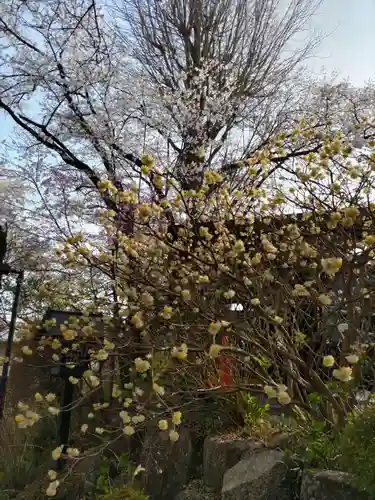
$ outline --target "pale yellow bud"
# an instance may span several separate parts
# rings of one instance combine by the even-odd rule
[[[264,391],[268,398],[273,399],[277,397],[277,391],[271,386],[268,385],[264,386]]]
[[[322,294],[318,296],[318,301],[323,305],[327,306],[331,305],[332,301],[331,297],[329,295],[325,294]]]
[[[277,394],[277,399],[280,404],[285,405],[289,404],[291,401],[291,399],[287,392],[283,391]]]
[[[48,407],[48,410],[51,415],[55,416],[59,415],[60,411],[60,409],[55,407]]]
[[[173,430],[172,429],[169,433],[169,437],[170,441],[175,442],[177,442],[179,439],[179,433],[177,431]]]
[[[52,497],[56,496],[57,492],[57,489],[59,485],[59,481],[55,480],[56,481],[51,482],[46,490],[46,494],[48,497]]]
[[[212,358],[215,358],[219,356],[221,351],[224,348],[220,345],[216,344],[212,344],[210,347],[208,355]]]
[[[179,347],[173,347],[171,351],[171,356],[180,360],[184,360],[187,358],[188,352],[188,348],[186,344],[181,344],[181,346]]]
[[[72,448],[68,447],[66,451],[67,455],[72,458],[77,458],[80,454],[79,450],[76,448]]]
[[[52,454],[52,459],[56,461],[57,460],[61,457],[62,451],[63,446],[59,446],[53,450],[51,456]]]
[[[181,291],[181,296],[184,301],[188,301],[191,300],[191,294],[190,290],[186,289],[185,289]]]
[[[218,321],[218,322],[213,323],[213,322],[209,324],[208,330],[211,335],[216,335],[220,330],[222,326],[222,323]]]
[[[163,396],[165,394],[165,390],[164,387],[161,386],[156,383],[153,383],[153,389],[158,395]]]
[[[57,472],[54,470],[49,470],[48,473],[48,478],[52,481],[54,481],[57,477]]]
[[[353,354],[346,356],[346,360],[349,362],[347,363],[354,364],[358,363],[359,359],[359,356],[355,355],[356,354]]]
[[[168,429],[168,424],[167,420],[161,420],[158,422],[158,426],[160,430],[164,431]]]
[[[172,423],[177,426],[181,424],[182,417],[182,413],[179,411],[178,411],[174,413],[172,417]]]
[[[321,259],[321,264],[324,271],[327,275],[332,276],[333,276],[341,269],[343,262],[342,258],[336,258],[335,257],[331,258]]]
[[[150,363],[146,360],[144,360],[140,358],[136,358],[134,362],[136,371],[139,373],[144,373],[148,371],[151,367]]]
[[[332,367],[335,363],[335,359],[332,355],[328,355],[323,357],[323,366],[328,368]]]
[[[128,436],[132,436],[135,432],[135,431],[134,427],[130,426],[125,426],[124,429],[124,434]]]
[[[37,393],[34,395],[35,401],[39,402],[43,401],[44,398],[43,397],[40,393]]]
[[[341,367],[341,368],[333,370],[333,376],[337,379],[343,382],[349,382],[352,378],[352,368],[350,367]]]

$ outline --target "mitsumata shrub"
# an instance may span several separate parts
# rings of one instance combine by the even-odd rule
[[[108,178],[98,180],[97,189],[114,208],[102,208],[100,218],[105,238],[89,239],[79,232],[70,235],[56,252],[67,271],[95,269],[110,291],[97,299],[81,298],[81,314],[73,314],[60,324],[56,318],[28,323],[24,334],[35,340],[22,348],[25,360],[36,353],[57,367],[63,363],[75,392],[74,408],[84,398],[90,403],[80,425],[82,438],[51,450],[53,459],[63,459],[72,465],[119,439],[130,439],[151,425],[157,427],[162,438],[174,443],[179,441],[181,426],[187,425],[190,402],[205,396],[236,401],[235,393],[262,393],[289,414],[296,408],[314,416],[315,445],[309,444],[310,463],[331,461],[330,442],[325,440],[321,422],[335,430],[343,429],[355,404],[355,397],[363,385],[362,368],[370,350],[371,315],[375,304],[375,232],[373,225],[375,206],[367,197],[375,185],[374,141],[364,138],[366,153],[352,145],[352,135],[301,121],[297,128],[274,138],[244,163],[249,184],[234,193],[218,171],[206,170],[201,185],[195,190],[181,191],[171,176],[157,170],[156,163],[146,154],[144,175],[165,197],[145,202],[135,185],[125,191]],[[20,407],[15,421],[25,432],[41,420],[72,409],[60,407],[55,394],[36,394],[31,407]],[[268,171],[277,159],[306,146],[306,142],[314,148],[300,158],[293,174],[287,177],[288,187],[255,183],[257,171]],[[251,397],[242,402],[245,425],[255,428],[268,412]],[[55,496],[65,473],[50,474],[46,494]],[[53,279],[42,286],[42,297],[59,294],[60,283]],[[132,232],[123,231],[126,215],[131,212]],[[355,130],[366,135],[368,124],[364,118]],[[360,155],[361,161],[354,172],[350,166]]]

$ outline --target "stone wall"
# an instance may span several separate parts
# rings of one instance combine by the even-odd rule
[[[143,478],[143,485],[151,500],[323,500],[369,500],[368,496],[351,485],[350,475],[335,471],[303,471],[301,465],[298,461],[286,458],[283,450],[277,445],[273,448],[267,448],[257,440],[232,436],[215,436],[206,438],[204,444],[202,471],[199,478],[189,479],[189,471],[192,470],[191,463],[194,459],[193,444],[186,429],[183,434],[183,439],[175,444],[165,442],[162,448],[154,441],[153,446],[154,452],[148,447],[148,464],[143,464],[146,468]]]

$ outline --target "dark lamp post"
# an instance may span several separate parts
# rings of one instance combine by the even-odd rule
[[[12,349],[16,325],[17,316],[18,312],[24,273],[23,271],[14,269],[7,264],[0,262],[0,286],[1,284],[1,277],[7,275],[16,275],[16,288],[14,294],[13,302],[12,306],[11,317],[5,351],[5,361],[2,367],[2,371],[0,381],[0,421],[3,418],[7,385],[11,360]],[[1,227],[0,232],[1,234]]]

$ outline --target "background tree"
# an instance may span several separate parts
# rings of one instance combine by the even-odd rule
[[[373,89],[332,92],[329,100],[310,95],[311,85],[298,78],[303,61],[311,54],[319,39],[308,37],[302,44],[301,39],[320,1],[293,0],[283,7],[275,1],[231,2],[203,1],[184,4],[176,2],[136,2],[116,5],[116,23],[106,9],[94,1],[74,2],[24,2],[15,0],[0,11],[1,54],[0,107],[22,132],[16,139],[16,150],[4,150],[4,157],[9,158],[22,170],[21,176],[35,178],[47,193],[48,203],[61,210],[71,210],[82,217],[92,218],[92,208],[112,203],[98,188],[100,180],[109,178],[117,189],[129,182],[139,184],[146,195],[160,200],[168,196],[168,184],[162,192],[157,186],[157,178],[143,175],[139,158],[147,138],[148,151],[158,156],[158,168],[179,180],[180,187],[188,188],[189,170],[199,179],[206,168],[220,168],[232,182],[232,190],[238,189],[246,177],[241,163],[282,126],[285,133],[292,130],[302,114],[321,124],[340,109],[348,114],[357,102],[369,103]],[[129,207],[124,204],[117,209],[123,220],[129,218]],[[291,158],[300,156],[310,149],[299,150],[297,146],[291,153]],[[270,174],[262,173],[255,176],[260,186]],[[273,172],[290,158],[280,158]],[[180,173],[182,164],[187,172]]]
[[[2,47],[1,108],[25,131],[33,143],[32,151],[42,144],[52,156],[42,158],[44,163],[61,161],[66,170],[76,169],[78,176],[83,176],[82,185],[87,186],[87,178],[95,187],[100,179],[98,168],[112,179],[139,177],[140,172],[128,150],[139,149],[138,139],[127,125],[134,125],[133,116],[161,115],[164,125],[160,131],[184,163],[193,150],[192,137],[199,141],[193,147],[210,148],[209,163],[222,147],[233,129],[250,128],[252,135],[263,138],[274,129],[273,125],[265,127],[264,115],[273,116],[278,122],[276,109],[270,111],[269,102],[282,94],[281,89],[298,65],[311,51],[317,40],[310,40],[291,55],[286,55],[288,45],[306,26],[319,2],[293,1],[284,14],[276,2],[192,2],[185,5],[172,2],[131,3],[122,13],[131,26],[131,37],[105,22],[102,9],[93,1],[61,3],[25,2],[16,0],[2,9],[0,26]],[[128,41],[132,41],[132,51],[128,52]],[[281,106],[290,98],[286,96]],[[32,103],[27,112],[25,106]]]
[[[174,171],[184,190],[195,187],[202,181],[202,171],[215,161],[219,164],[246,157],[288,121],[286,115],[297,103],[303,90],[302,79],[297,82],[297,70],[301,72],[301,64],[309,57],[320,40],[318,36],[310,35],[308,28],[320,1],[295,0],[282,3],[276,0],[260,1],[191,0],[187,2],[176,0],[133,0],[129,2],[118,2],[116,11],[119,19],[119,32],[136,63],[133,70],[136,78],[144,82],[144,92],[138,110],[139,120],[161,136],[173,153],[169,158],[174,161]]]
[[[299,162],[308,154],[313,154],[324,147],[324,141],[313,135],[302,140],[294,137],[293,127],[303,112],[314,125],[324,128],[329,121],[348,131],[349,137],[363,143],[367,132],[362,128],[356,133],[362,114],[369,115],[374,99],[373,87],[354,89],[347,85],[316,87],[314,95],[303,94],[303,110],[294,92],[285,90],[294,82],[298,66],[313,48],[317,40],[308,40],[302,49],[285,57],[285,51],[309,20],[318,4],[300,0],[291,2],[281,22],[277,22],[281,11],[275,2],[191,2],[185,5],[174,2],[136,2],[117,6],[117,23],[113,25],[102,15],[108,13],[94,2],[24,2],[16,0],[0,8],[0,30],[1,36],[0,107],[13,121],[19,132],[12,144],[2,149],[3,196],[0,211],[8,221],[11,241],[8,261],[31,270],[61,272],[53,263],[54,246],[77,231],[90,232],[99,254],[116,240],[101,233],[98,212],[102,206],[115,211],[117,227],[132,232],[132,216],[136,204],[152,199],[161,203],[188,186],[192,160],[198,167],[198,178],[208,166],[220,169],[230,181],[230,190],[248,190],[248,208],[254,210],[259,204],[252,194],[266,184],[280,190],[276,175],[286,184],[300,175]],[[271,147],[269,135],[283,125],[284,139],[271,150],[263,149],[264,158],[257,157],[249,176],[247,156],[265,142]],[[151,168],[130,152],[142,153],[140,137],[147,141],[148,150],[159,154],[158,169]],[[140,187],[136,196],[127,194],[113,201],[105,188],[107,178],[120,193],[135,183]],[[188,158],[195,139],[196,150],[203,146],[198,162]],[[282,153],[282,141],[288,143],[288,154]],[[239,147],[239,139],[247,135],[245,146]],[[178,173],[180,166],[185,165],[185,174]],[[159,174],[168,173],[164,183]],[[174,153],[168,156],[168,142]],[[40,281],[34,275],[33,286]],[[169,179],[177,180],[171,188]],[[163,43],[156,44],[157,35]]]
[[[100,227],[100,222],[95,210],[91,210],[90,217],[86,219],[84,213],[79,211],[74,197],[75,187],[71,190],[69,182],[56,175],[51,182],[47,182],[42,169],[36,164],[16,168],[10,159],[11,154],[7,160],[8,168],[2,167],[1,174],[0,209],[7,231],[7,241],[4,261],[15,269],[25,270],[19,314],[19,327],[44,314],[47,308],[78,310],[84,304],[86,305],[92,301],[99,310],[104,297],[108,296],[108,285],[101,276],[99,282],[94,268],[90,269],[88,273],[75,272],[68,268],[61,266],[59,255],[56,251],[58,245],[81,232],[86,237],[90,234],[91,246],[95,246],[99,255],[102,247],[111,243]],[[14,275],[2,277],[0,300],[0,334],[5,333],[9,325],[15,282]]]

